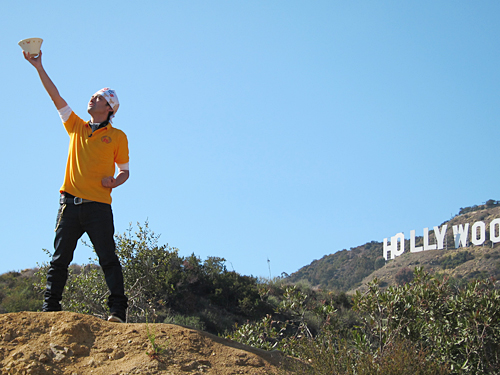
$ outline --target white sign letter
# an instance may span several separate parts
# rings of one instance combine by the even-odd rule
[[[441,232],[440,230],[439,232],[439,227],[435,226],[434,227],[434,231],[437,241],[437,246],[438,250],[442,250],[444,247],[444,241],[446,233],[447,228],[447,224],[445,224],[442,228]]]
[[[391,255],[391,259],[393,259],[397,256],[399,256],[403,254],[405,249],[404,250],[405,245],[404,240],[404,235],[403,233],[399,233],[394,236],[391,239],[392,250]],[[399,251],[398,248],[398,243],[399,245]]]
[[[486,236],[485,222],[479,221],[473,224],[471,231],[471,240],[474,245],[478,246],[482,245],[485,242]],[[477,228],[481,229],[480,230],[480,237],[478,240],[477,235]]]
[[[492,243],[496,243],[500,242],[500,219],[497,218],[497,219],[492,220],[490,224],[490,239]],[[496,235],[497,231],[499,233],[498,236]],[[498,227],[498,231],[497,229]]]
[[[415,247],[415,230],[411,230],[410,233],[410,252],[419,252],[423,251],[423,246]]]
[[[428,228],[424,228],[424,251],[432,250],[436,250],[437,246],[436,244],[430,245],[429,244],[429,239]]]
[[[388,253],[390,252],[392,257],[392,245],[393,245],[392,240],[390,245],[388,245],[388,243],[387,238],[384,238],[383,245],[383,255],[386,261],[390,258],[388,258]]]
[[[464,228],[462,224],[458,225],[460,226],[454,225],[453,228],[453,232],[455,240],[455,247],[458,248],[461,242],[462,246],[463,247],[467,247],[468,232],[469,228],[469,223],[466,223]]]

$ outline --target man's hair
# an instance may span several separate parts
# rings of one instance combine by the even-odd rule
[[[114,113],[114,111],[113,111],[111,106],[108,102],[107,104],[110,108],[112,110],[108,112],[108,117],[106,121],[109,122]]]

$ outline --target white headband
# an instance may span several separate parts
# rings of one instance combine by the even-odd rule
[[[113,110],[113,114],[110,119],[114,117],[119,107],[119,101],[115,91],[107,87],[100,90],[93,95],[99,95],[105,98],[106,100]]]

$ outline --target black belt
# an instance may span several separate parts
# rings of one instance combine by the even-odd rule
[[[77,197],[71,195],[66,193],[66,196],[65,194],[61,194],[60,200],[60,204],[65,204],[70,203],[75,205],[79,205],[85,203],[95,203],[95,201],[85,199]]]

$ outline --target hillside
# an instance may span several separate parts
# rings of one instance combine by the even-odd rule
[[[405,250],[404,254],[386,262],[383,258],[383,243],[374,241],[346,250],[339,251],[314,261],[291,275],[288,280],[294,283],[305,281],[318,288],[347,292],[351,292],[364,286],[375,277],[385,286],[396,284],[395,275],[406,267],[412,270],[417,266],[422,266],[426,271],[447,275],[460,281],[475,278],[493,277],[500,278],[500,243],[493,245],[489,240],[489,225],[492,220],[500,217],[500,208],[494,200],[492,204],[462,208],[459,215],[439,225],[440,229],[446,223],[447,229],[445,249],[411,253],[409,237],[405,238]],[[473,246],[469,243],[467,247],[455,248],[452,232],[453,225],[464,225],[468,223],[471,228],[476,221],[483,221],[486,225],[486,242],[481,246]],[[436,243],[434,232],[429,231],[429,244]],[[416,237],[416,246],[422,246],[424,237]]]
[[[314,261],[309,265],[303,267],[288,277],[287,281],[294,283],[305,280],[313,286],[325,289],[329,289],[339,291],[346,291],[360,284],[365,277],[369,276],[375,269],[376,260],[382,256],[382,243],[374,241],[348,250],[344,249],[333,254],[327,255],[320,259]]]
[[[251,374],[260,375],[275,373],[281,359],[279,352],[268,352],[250,347],[200,331],[169,324],[122,324],[110,323],[92,316],[67,312],[45,313],[22,312],[18,313],[0,314],[0,374],[63,375],[89,374],[102,375],[125,374],[193,374],[210,373],[223,375],[236,374]],[[155,342],[166,347],[165,351],[155,359],[150,358],[147,353],[153,351],[148,335],[148,330],[156,335]]]

